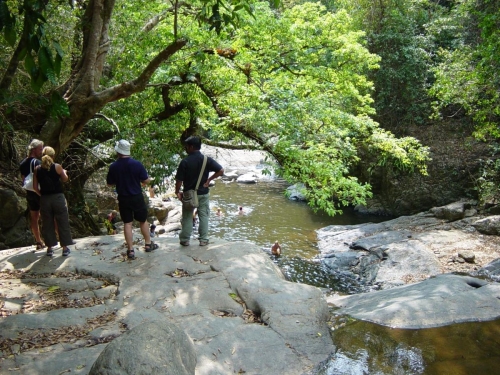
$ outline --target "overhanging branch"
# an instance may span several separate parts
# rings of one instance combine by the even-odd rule
[[[163,50],[151,61],[137,78],[131,81],[120,84],[105,90],[95,95],[97,99],[105,103],[114,102],[114,101],[128,97],[135,93],[143,91],[152,76],[162,63],[166,61],[173,55],[185,46],[187,43],[187,39],[180,39],[175,41]]]

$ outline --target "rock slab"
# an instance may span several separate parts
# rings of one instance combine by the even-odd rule
[[[185,332],[172,323],[158,321],[152,321],[140,325],[125,333],[110,343],[99,356],[88,374],[91,375],[195,375],[196,355],[194,346]]]

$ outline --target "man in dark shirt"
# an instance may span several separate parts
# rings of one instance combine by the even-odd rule
[[[40,196],[33,191],[27,190],[27,202],[30,213],[30,224],[32,232],[36,242],[36,250],[43,249],[45,246],[41,239],[39,223],[40,213]],[[41,164],[40,159],[42,155],[44,145],[43,141],[37,139],[33,139],[28,147],[28,156],[20,164],[19,168],[23,185],[25,177],[29,175],[30,171],[34,171],[37,165]]]
[[[175,192],[179,200],[182,201],[183,193],[179,191],[182,185],[183,191],[194,190],[196,186],[201,170],[203,164],[204,156],[200,151],[201,147],[201,141],[199,137],[195,136],[191,136],[184,141],[186,151],[189,155],[181,161],[177,170]],[[198,229],[200,246],[207,246],[209,241],[208,234],[208,221],[210,212],[209,203],[209,185],[211,181],[223,175],[224,171],[222,167],[213,159],[208,156],[206,165],[202,175],[201,181],[197,191],[199,203],[197,210],[199,221]],[[181,245],[188,246],[191,237],[193,225],[193,213],[194,209],[182,207],[182,228],[179,237]],[[209,178],[209,172],[214,172]]]
[[[158,245],[152,242],[150,237],[149,226],[147,220],[148,210],[142,193],[142,189],[141,185],[146,186],[150,183],[150,179],[146,170],[140,162],[130,157],[130,143],[124,139],[116,143],[115,150],[119,158],[110,165],[107,177],[107,186],[116,186],[116,191],[118,195],[119,209],[121,218],[124,223],[124,232],[125,240],[128,246],[127,255],[128,259],[135,259],[135,252],[133,246],[133,239],[132,224],[134,219],[140,223],[140,229],[145,241],[145,251],[149,252],[158,248]]]

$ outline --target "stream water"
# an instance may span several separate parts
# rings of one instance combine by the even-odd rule
[[[388,374],[407,375],[419,374],[440,375],[489,375],[500,374],[500,320],[491,322],[456,324],[439,328],[412,330],[393,329],[366,322],[349,320],[347,324],[342,324],[332,335],[337,351],[319,370],[318,375],[384,375]],[[353,292],[339,279],[325,271],[321,265],[311,261],[318,254],[315,230],[331,225],[349,225],[367,222],[378,222],[388,219],[381,217],[370,217],[346,210],[342,216],[330,217],[323,214],[316,214],[303,202],[290,201],[282,194],[288,185],[278,181],[251,184],[223,183],[219,181],[211,190],[211,207],[210,236],[222,238],[231,241],[244,241],[254,243],[267,252],[276,239],[282,246],[282,256],[278,258],[271,257],[282,270],[288,280],[329,289],[341,293]],[[221,210],[223,216],[216,216],[217,207]],[[243,207],[243,213],[239,213],[239,206]]]
[[[210,223],[210,235],[232,241],[241,241],[250,242],[259,246],[264,251],[269,252],[272,245],[276,240],[280,243],[282,250],[282,256],[278,258],[272,257],[275,262],[282,270],[288,280],[349,293],[348,286],[343,285],[343,281],[325,271],[321,265],[311,260],[318,254],[315,230],[331,225],[346,225],[362,223],[370,221],[379,222],[388,219],[378,216],[369,216],[360,215],[351,210],[346,210],[342,216],[330,217],[321,213],[314,213],[306,203],[288,200],[283,194],[287,186],[284,182],[275,181],[271,182],[260,182],[256,184],[218,183],[211,191],[211,206],[213,213]],[[223,216],[216,216],[217,207],[221,210]],[[241,214],[239,207],[243,208]]]

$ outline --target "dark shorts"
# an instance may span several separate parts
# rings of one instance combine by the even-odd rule
[[[28,191],[27,194],[27,198],[26,196],[28,206],[30,211],[40,211],[40,196],[37,194],[33,192]]]
[[[142,194],[132,196],[118,196],[119,205],[119,209],[121,218],[124,223],[131,223],[134,219],[142,223],[147,220],[148,210],[146,205]]]

